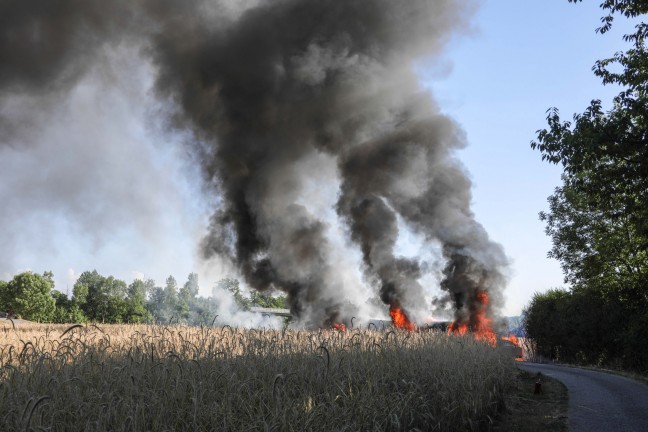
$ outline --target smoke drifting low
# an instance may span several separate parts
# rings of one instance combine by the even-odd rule
[[[420,280],[427,268],[419,259],[398,256],[399,219],[430,245],[440,244],[446,265],[439,286],[448,293],[435,301],[436,308],[453,304],[456,319],[468,323],[480,293],[489,293],[491,313],[502,305],[503,271],[507,264],[502,248],[491,241],[470,210],[470,181],[453,152],[466,144],[461,131],[452,120],[441,114],[430,95],[419,90],[412,63],[418,58],[438,54],[449,39],[467,27],[474,3],[454,0],[397,2],[390,0],[273,0],[248,2],[163,0],[138,2],[48,1],[2,1],[5,12],[0,20],[0,93],[5,94],[64,94],[108,46],[136,46],[142,59],[152,64],[157,98],[171,106],[168,123],[175,130],[190,131],[193,138],[187,141],[200,162],[205,181],[219,202],[201,246],[204,257],[224,257],[237,267],[249,285],[258,290],[279,289],[288,293],[292,311],[308,324],[315,325],[350,319],[361,305],[340,272],[345,258],[332,244],[330,223],[310,207],[304,187],[311,175],[301,168],[319,154],[336,163],[336,175],[321,187],[339,187],[335,210],[351,244],[360,250],[365,283],[390,307],[402,307],[416,317],[430,312]],[[0,117],[0,132],[15,138],[17,125],[8,116]],[[19,140],[9,138],[2,143],[15,146]]]

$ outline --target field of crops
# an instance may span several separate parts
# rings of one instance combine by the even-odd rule
[[[450,336],[439,332],[415,332],[375,331],[352,329],[345,332],[223,328],[131,325],[93,326],[28,325],[0,328],[0,431],[50,430],[55,431],[207,431],[212,430],[235,431],[260,430],[297,431],[317,430],[336,431],[430,430],[459,431],[486,429],[502,407],[503,398],[515,369],[511,358],[469,337]]]

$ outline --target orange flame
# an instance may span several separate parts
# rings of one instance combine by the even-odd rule
[[[412,331],[416,330],[416,325],[410,321],[404,311],[398,307],[391,307],[390,310],[390,315],[393,323],[396,328],[405,330]]]
[[[333,323],[332,326],[332,328],[337,330],[341,332],[345,332],[346,331],[346,327],[345,324],[341,323]]]
[[[459,324],[455,322],[452,322],[448,328],[448,334],[464,335],[467,331],[468,327],[466,323],[463,323]]]
[[[476,299],[479,305],[479,306],[472,319],[470,330],[476,340],[480,340],[485,342],[492,346],[497,345],[497,337],[495,333],[492,329],[492,320],[487,315],[487,307],[489,302],[489,298],[486,292],[481,291],[476,293]],[[453,322],[448,329],[448,334],[453,334],[464,335],[469,330],[467,322]]]
[[[516,336],[512,334],[508,335],[510,336],[505,336],[501,337],[501,340],[508,341],[512,343],[516,347],[520,349],[515,358],[515,361],[520,361],[520,362],[524,361],[524,353],[522,348]]]
[[[516,336],[512,334],[511,334],[507,337],[504,336],[500,338],[503,340],[508,341],[514,344],[515,346],[520,347],[519,341],[518,340]]]

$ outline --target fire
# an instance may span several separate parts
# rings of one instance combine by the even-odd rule
[[[515,356],[515,360],[518,361],[524,361],[523,350],[516,336],[512,334],[508,335],[510,336],[503,336],[502,335],[501,340],[510,342],[511,343],[518,349]]]
[[[489,302],[489,298],[486,292],[480,291],[475,296],[478,306],[476,311],[474,311],[473,315],[468,322],[456,321],[450,324],[447,330],[448,334],[459,335],[464,335],[470,331],[475,339],[486,342],[489,346],[496,347],[498,344],[498,337],[492,329],[492,319],[487,316],[487,311]],[[514,355],[516,361],[524,361],[522,349],[516,336],[512,334],[508,336],[503,336],[499,339],[512,343],[515,347],[508,347]]]
[[[520,345],[516,336],[512,334],[511,334],[507,337],[504,336],[500,338],[503,340],[508,341],[514,344],[515,346],[520,347]]]
[[[416,330],[416,325],[410,321],[405,313],[401,308],[392,306],[390,309],[390,315],[393,323],[396,328],[405,330],[412,331]]]
[[[344,323],[333,323],[332,326],[332,328],[337,330],[341,332],[345,332],[346,331],[346,327]]]
[[[468,328],[467,324],[463,323],[459,324],[455,322],[453,322],[448,328],[448,333],[450,334],[454,334],[463,335],[467,332]]]
[[[449,334],[465,335],[469,329],[471,331],[475,339],[483,341],[492,346],[497,345],[497,337],[495,333],[492,329],[492,321],[487,315],[487,307],[489,302],[489,298],[486,292],[481,291],[476,294],[476,299],[479,305],[477,310],[471,320],[471,324],[470,329],[467,323],[463,322],[454,322],[449,326],[448,331]]]

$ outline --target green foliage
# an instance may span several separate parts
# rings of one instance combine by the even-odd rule
[[[218,281],[213,292],[214,297],[218,296],[220,290],[230,291],[238,307],[244,310],[248,310],[252,307],[275,308],[288,308],[287,299],[285,296],[274,296],[261,293],[255,290],[254,289],[248,297],[244,296],[240,288],[238,280],[234,279],[223,279]]]
[[[49,289],[42,291],[48,294],[43,298],[47,307],[45,313],[27,311],[24,304],[37,309],[42,302],[38,293],[32,289],[24,289],[18,298],[9,288],[15,289],[16,281],[8,283],[0,280],[0,311],[11,311],[37,320],[61,323],[74,323],[90,321],[106,323],[175,323],[199,325],[211,325],[218,313],[222,289],[231,292],[238,307],[244,310],[254,306],[270,308],[286,308],[286,296],[271,296],[262,294],[255,291],[247,297],[241,292],[237,279],[223,279],[216,284],[211,297],[206,298],[198,296],[199,291],[198,274],[190,273],[187,280],[179,290],[177,282],[173,276],[169,276],[164,287],[157,287],[154,280],[135,280],[129,285],[111,276],[105,277],[94,270],[83,272],[73,287],[73,295],[71,299],[61,292],[50,289],[54,286],[52,273],[46,273],[42,276],[32,274],[30,278],[45,281]],[[32,287],[30,283],[23,285]]]
[[[243,296],[241,292],[238,280],[230,278],[226,278],[218,281],[214,287],[212,291],[212,296],[216,298],[220,295],[222,291],[227,291],[231,293],[234,298],[235,302],[240,309],[246,310],[250,308],[249,300]]]
[[[2,298],[0,301],[6,310],[25,319],[41,322],[49,322],[53,317],[56,309],[55,300],[51,294],[54,284],[51,272],[46,272],[42,276],[31,272],[24,272],[17,275],[10,281],[3,286],[0,292]]]
[[[198,275],[195,273],[191,273],[188,275],[188,279],[183,288],[188,292],[188,298],[194,299],[198,296],[199,290]]]
[[[534,295],[528,309],[525,324],[527,335],[533,338],[537,345],[537,354],[544,357],[571,363],[623,368],[645,371],[646,348],[645,335],[648,330],[648,315],[631,310],[626,303],[617,298],[608,298],[601,290],[580,288],[569,291],[563,290],[551,290],[545,293]]]
[[[169,276],[166,281],[166,284],[164,289],[165,301],[166,304],[172,307],[175,307],[177,300],[177,294],[178,289],[176,280],[173,276]]]
[[[190,308],[192,305],[194,300],[188,287],[184,286],[179,290],[178,296],[178,301],[176,307],[176,311],[180,318],[185,319],[189,317]]]
[[[5,299],[4,301],[5,296],[5,292],[7,284],[8,283],[0,279],[0,311],[4,312],[8,312],[8,307],[9,306],[5,305]]]
[[[87,319],[75,300],[68,299],[67,295],[56,290],[52,290],[52,296],[55,300],[56,309],[53,316],[52,321],[56,323],[78,323],[85,322]]]
[[[168,322],[171,316],[168,313],[168,307],[166,306],[165,299],[164,289],[160,287],[155,286],[150,292],[149,298],[147,304],[147,308],[153,316],[156,322]]]
[[[188,314],[188,304],[178,296],[178,286],[174,276],[169,276],[166,280],[165,288],[152,286],[148,303],[148,308],[153,317],[156,322],[167,324],[173,322],[181,322]]]
[[[605,196],[595,189],[587,190],[590,179],[599,178],[593,174],[580,173],[576,178],[567,175],[563,175],[563,186],[557,189],[549,199],[550,212],[541,212],[540,218],[547,223],[546,233],[552,238],[553,247],[548,255],[559,260],[564,271],[566,280],[576,286],[583,285],[591,286],[595,285],[604,290],[617,289],[621,286],[640,286],[646,282],[648,258],[646,247],[648,240],[643,221],[612,194]]]
[[[176,309],[178,316],[185,321],[194,321],[196,318],[192,312],[196,310],[199,300],[197,297],[199,291],[198,276],[196,273],[189,273],[187,281],[180,290],[178,294],[178,302]]]
[[[149,290],[149,296],[147,304],[147,308],[151,315],[153,321],[161,323],[180,323],[198,325],[208,325],[213,322],[218,310],[218,301],[214,298],[204,298],[198,296],[199,288],[198,275],[195,273],[190,273],[187,280],[183,286],[178,291],[178,285],[175,279],[171,276],[167,279],[165,287],[156,287],[152,284]]]
[[[253,291],[250,296],[249,301],[252,306],[267,308],[288,308],[287,302],[287,298],[284,296],[276,296],[266,295],[262,294],[257,291]]]
[[[110,323],[117,323],[124,322],[128,312],[128,306],[126,301],[127,287],[126,283],[111,276],[107,277],[101,276],[95,269],[93,272],[83,272],[75,284],[73,291],[75,300],[89,320]]]
[[[599,6],[609,14],[601,18],[603,25],[595,30],[600,33],[605,33],[611,29],[613,22],[615,13],[620,14],[628,18],[634,18],[648,13],[648,2],[645,0],[604,0]],[[633,42],[636,44],[642,43],[647,33],[646,26],[643,22],[636,26],[637,31],[633,34],[624,36],[624,40]],[[581,0],[567,0],[571,3],[583,2]]]
[[[548,128],[540,131],[531,146],[541,152],[543,160],[564,166],[563,183],[549,199],[549,211],[539,214],[553,243],[549,256],[560,261],[567,281],[573,286],[571,292],[551,291],[545,295],[536,295],[529,308],[528,334],[537,340],[544,355],[575,361],[605,364],[618,364],[624,367],[648,370],[648,351],[638,342],[648,330],[648,59],[645,43],[648,28],[644,22],[635,26],[635,32],[623,38],[631,44],[631,48],[610,58],[597,61],[593,69],[605,84],[619,84],[623,89],[608,112],[604,112],[600,100],[594,100],[583,114],[575,115],[572,121],[562,121],[556,108],[548,110]],[[648,12],[648,2],[634,0],[606,0],[600,5],[608,14],[597,32],[604,33],[611,29],[615,14],[636,18]]]
[[[190,311],[190,315],[188,319],[188,322],[195,325],[210,325],[214,322],[216,317],[218,314],[219,302],[216,298],[210,297],[206,298],[202,297],[197,297]]]
[[[545,357],[555,359],[560,342],[564,341],[563,332],[564,323],[557,319],[564,317],[560,313],[564,308],[564,299],[569,296],[569,292],[558,289],[553,289],[545,293],[536,293],[533,297],[526,314],[525,323],[525,327],[527,335],[531,335],[537,344],[538,355],[539,354]]]
[[[154,281],[150,280],[144,281],[137,279],[130,284],[128,288],[128,293],[126,301],[126,313],[124,317],[124,321],[130,323],[143,323],[152,321],[152,316],[146,306],[146,301],[147,293],[150,288],[154,287]]]

